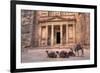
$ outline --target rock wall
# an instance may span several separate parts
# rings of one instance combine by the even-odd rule
[[[30,47],[31,45],[32,34],[34,33],[32,33],[33,27],[33,11],[29,10],[21,10],[21,47],[24,48]]]

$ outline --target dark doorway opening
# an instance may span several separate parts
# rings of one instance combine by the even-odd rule
[[[56,35],[56,43],[59,44],[60,44],[60,32],[57,32]]]

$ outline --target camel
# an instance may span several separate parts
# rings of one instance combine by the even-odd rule
[[[84,54],[84,51],[82,46],[79,44],[77,44],[74,50],[77,55],[79,56],[80,50],[81,52],[81,56],[85,55]]]
[[[57,58],[57,54],[55,52],[51,51],[52,52],[46,51],[48,57],[51,58]]]
[[[69,56],[67,52],[65,51],[60,51],[62,52],[56,51],[57,55],[58,54],[60,58],[69,58]]]

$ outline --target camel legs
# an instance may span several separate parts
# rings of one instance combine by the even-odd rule
[[[84,56],[84,50],[82,49],[80,50],[79,50],[75,52],[76,54],[76,56]]]

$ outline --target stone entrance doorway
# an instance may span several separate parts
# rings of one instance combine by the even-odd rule
[[[60,44],[60,32],[56,32],[56,44]]]

